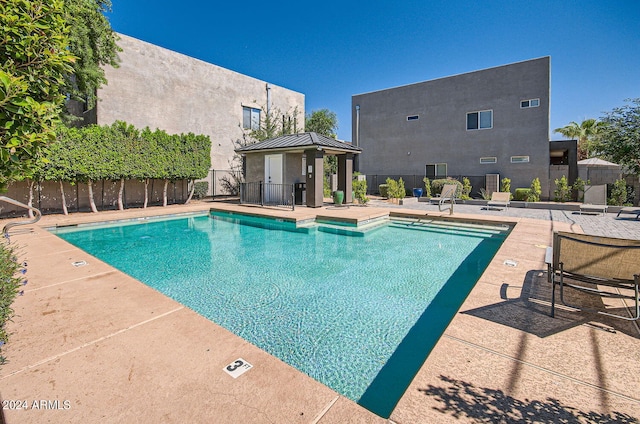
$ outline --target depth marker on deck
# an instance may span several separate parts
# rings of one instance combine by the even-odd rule
[[[252,365],[242,358],[238,358],[237,360],[229,364],[225,367],[223,369],[225,372],[235,379],[253,367]]]

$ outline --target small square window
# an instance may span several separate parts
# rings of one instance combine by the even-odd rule
[[[521,101],[521,108],[528,108],[530,105],[530,101],[528,100],[524,100],[526,101]]]
[[[480,163],[483,164],[493,164],[497,163],[497,157],[481,157],[480,159]]]
[[[529,163],[530,159],[529,156],[511,156],[510,160],[512,164],[513,163]]]

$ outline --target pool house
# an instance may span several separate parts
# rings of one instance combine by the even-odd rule
[[[312,207],[322,207],[323,201],[324,155],[336,155],[338,159],[337,189],[344,192],[344,203],[352,203],[352,178],[354,157],[360,153],[361,149],[350,144],[313,132],[280,136],[236,149],[236,153],[242,155],[245,174],[245,182],[241,184],[240,191],[241,203],[249,203],[278,206],[290,206],[300,204]]]

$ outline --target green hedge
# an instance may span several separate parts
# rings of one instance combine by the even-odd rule
[[[463,184],[459,181],[454,179],[448,178],[446,179],[436,179],[431,181],[431,187],[432,195],[436,195],[441,194],[442,189],[445,184],[457,184],[456,195],[457,198],[461,198],[463,191]]]
[[[7,245],[0,242],[0,353],[4,344],[8,342],[8,336],[5,326],[7,322],[11,320],[14,312],[11,306],[16,296],[21,293],[20,287],[27,283],[21,277],[26,271],[26,264],[18,264],[13,250]],[[5,363],[5,358],[0,354],[0,365]]]
[[[388,185],[386,184],[380,184],[379,187],[379,192],[381,197],[386,198],[388,197]]]
[[[519,201],[527,201],[529,196],[531,192],[531,188],[515,188],[514,200]]]
[[[51,145],[45,160],[40,162],[35,178],[51,181],[89,181],[131,179],[168,179],[172,180],[187,179],[201,179],[207,177],[210,166],[210,156],[211,144],[209,136],[189,134],[171,135],[162,130],[151,131],[148,127],[141,131],[121,120],[109,126],[92,125],[80,128],[59,128],[57,141]]]
[[[200,182],[195,182],[194,193],[194,197],[197,199],[201,199],[207,196],[209,185],[210,184],[206,181],[198,181]]]

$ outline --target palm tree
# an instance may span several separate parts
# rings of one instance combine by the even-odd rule
[[[585,120],[580,124],[574,121],[563,127],[554,129],[554,133],[559,133],[568,138],[575,139],[578,141],[578,160],[589,158],[590,151],[595,141],[594,139],[606,124],[598,120],[591,118]]]

